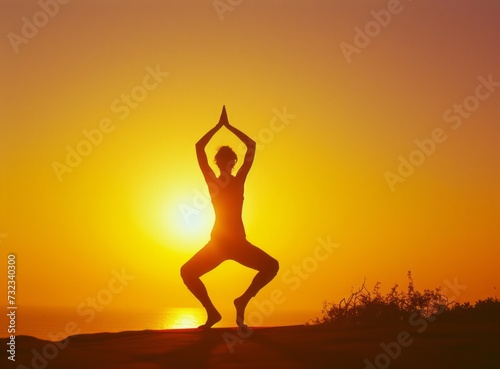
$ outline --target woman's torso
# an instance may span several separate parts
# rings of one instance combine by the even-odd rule
[[[215,215],[215,222],[211,234],[212,238],[246,238],[242,217],[242,211],[244,196],[244,183],[236,177],[232,176],[228,178],[219,177],[210,188],[210,193]]]

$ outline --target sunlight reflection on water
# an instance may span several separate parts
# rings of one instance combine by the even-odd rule
[[[194,328],[195,328],[203,324],[205,319],[205,313],[203,309],[197,308],[171,308],[165,312],[165,316],[162,323],[164,329]]]

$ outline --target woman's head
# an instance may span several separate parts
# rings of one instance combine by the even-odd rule
[[[215,163],[219,168],[221,172],[226,171],[231,173],[237,161],[237,156],[230,146],[226,146],[219,147],[215,156]]]

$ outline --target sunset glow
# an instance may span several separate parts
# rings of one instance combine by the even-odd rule
[[[12,252],[18,257],[18,302],[27,309],[58,307],[73,309],[93,298],[105,309],[163,310],[183,307],[174,323],[158,322],[166,328],[195,327],[202,321],[192,310],[201,307],[181,280],[179,268],[208,241],[215,216],[195,154],[195,142],[216,123],[225,104],[230,122],[258,141],[255,162],[245,184],[243,215],[248,240],[279,260],[281,270],[248,307],[259,324],[304,324],[303,315],[294,317],[295,310],[318,316],[324,300],[340,300],[366,279],[369,286],[380,280],[384,291],[396,283],[405,288],[407,271],[412,271],[417,289],[432,288],[456,281],[465,287],[458,296],[463,302],[498,295],[500,246],[499,195],[500,117],[500,4],[491,1],[485,8],[472,1],[401,1],[402,9],[393,11],[388,26],[374,25],[374,11],[388,10],[388,1],[246,1],[221,15],[210,2],[166,1],[73,1],[59,7],[57,14],[32,37],[14,47],[8,33],[22,34],[23,16],[30,21],[41,6],[35,1],[3,1],[0,13],[2,35],[0,167],[1,183],[0,242],[2,261]],[[256,273],[229,260],[203,278],[214,304],[224,311],[233,311],[233,299],[242,293]],[[217,146],[233,146],[241,164],[245,150],[240,141],[225,129],[216,134],[206,150],[211,165]],[[118,293],[113,273],[124,270],[131,277]],[[285,321],[279,317],[286,313],[293,317]],[[352,46],[347,57],[344,42]]]

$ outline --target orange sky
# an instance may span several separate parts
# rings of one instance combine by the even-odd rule
[[[366,278],[370,286],[378,280],[387,288],[395,283],[406,284],[406,272],[411,269],[418,289],[433,288],[455,279],[467,287],[461,298],[468,301],[495,295],[500,282],[496,264],[499,258],[499,159],[500,6],[490,1],[402,1],[397,7],[393,1],[246,1],[219,15],[210,1],[195,3],[180,1],[73,1],[51,8],[54,15],[44,17],[37,2],[2,1],[0,14],[2,35],[0,66],[2,112],[0,142],[1,203],[0,226],[2,259],[12,252],[18,254],[18,302],[25,306],[61,306],[73,308],[107,286],[114,272],[124,269],[136,278],[112,302],[115,308],[199,307],[180,279],[179,267],[208,240],[214,212],[205,201],[207,192],[195,158],[194,143],[217,122],[222,105],[226,105],[230,121],[256,139],[260,147],[246,185],[244,216],[248,238],[280,261],[281,270],[276,279],[258,296],[265,301],[274,289],[282,291],[287,299],[275,311],[319,311],[323,300],[339,300]],[[246,288],[254,273],[229,261],[203,278],[216,304],[223,310]],[[340,244],[326,259],[316,263],[318,237]],[[229,143],[242,152],[237,140],[225,131],[216,136],[207,150],[212,155],[218,145]],[[418,167],[398,173],[401,159],[418,162]],[[68,150],[78,149],[87,155],[66,163]],[[48,23],[30,33],[26,24],[34,20]],[[426,143],[429,155],[419,154],[415,140]],[[347,57],[340,44],[358,50]],[[371,32],[373,36],[359,36],[357,28]],[[387,22],[385,27],[373,23],[377,17]],[[294,265],[310,270],[299,275]],[[97,143],[88,145],[84,131]],[[187,219],[181,211],[196,209]],[[435,133],[438,143],[428,141]]]

